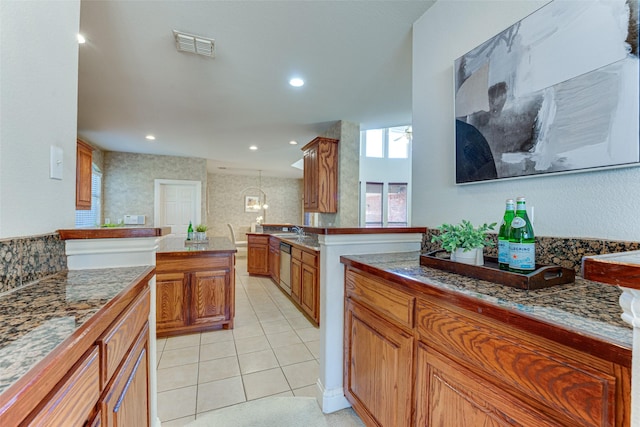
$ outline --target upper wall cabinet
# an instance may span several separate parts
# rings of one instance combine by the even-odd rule
[[[77,139],[76,186],[76,210],[91,210],[91,192],[92,170],[92,154],[93,148],[82,140]]]
[[[337,213],[338,165],[338,140],[321,137],[317,137],[302,148],[304,155],[304,212]]]

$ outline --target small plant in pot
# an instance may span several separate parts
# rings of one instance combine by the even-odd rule
[[[200,224],[196,226],[194,236],[194,240],[206,240],[206,232],[208,228],[205,224]]]
[[[455,225],[449,224],[442,224],[438,229],[441,233],[432,237],[431,242],[441,242],[443,248],[450,253],[450,260],[475,265],[484,265],[483,249],[485,246],[489,247],[495,245],[493,241],[488,238],[487,232],[494,229],[497,223],[484,224],[476,228],[467,220],[463,220],[460,224]]]

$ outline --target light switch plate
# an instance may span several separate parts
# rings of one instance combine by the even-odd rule
[[[63,180],[63,150],[61,147],[53,146],[53,144],[50,148],[50,178],[52,179]]]

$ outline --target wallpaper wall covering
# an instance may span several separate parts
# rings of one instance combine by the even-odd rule
[[[103,218],[109,218],[111,222],[117,222],[127,214],[140,215],[146,215],[146,226],[153,226],[154,214],[154,179],[160,179],[193,180],[202,182],[202,219],[206,219],[206,210],[205,205],[207,185],[206,159],[117,152],[104,152],[103,183]]]
[[[258,215],[262,215],[266,223],[283,223],[302,224],[302,202],[303,192],[301,179],[279,178],[261,176],[261,187],[266,195],[269,208],[264,212],[257,213],[244,211],[244,196],[258,195],[259,180],[257,170],[254,176],[236,175],[207,174],[208,202],[207,224],[209,227],[208,236],[230,236],[226,223],[232,224],[238,240],[246,240],[245,234],[250,228],[251,223],[255,222]]]

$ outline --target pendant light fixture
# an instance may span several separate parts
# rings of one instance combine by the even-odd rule
[[[260,209],[264,210],[268,209],[268,206],[266,198],[266,193],[262,190],[261,181],[261,170],[259,170],[259,186],[260,197],[258,209]]]

